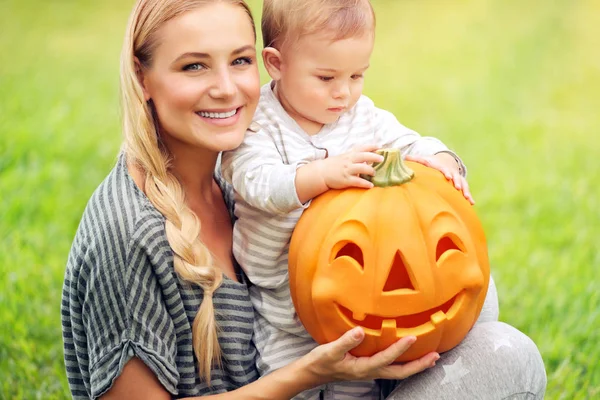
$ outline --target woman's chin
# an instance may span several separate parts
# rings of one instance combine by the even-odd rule
[[[212,143],[210,144],[213,149],[218,152],[221,152],[233,150],[240,146],[244,138],[244,134],[240,134],[237,132],[231,132],[233,133],[222,134],[218,135]]]

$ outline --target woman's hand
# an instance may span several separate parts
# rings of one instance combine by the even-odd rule
[[[399,340],[384,350],[370,357],[355,357],[347,352],[359,345],[363,340],[365,335],[362,328],[358,327],[347,332],[336,341],[317,347],[307,355],[308,369],[313,375],[315,380],[324,383],[336,381],[382,379],[403,379],[434,366],[439,357],[439,353],[433,352],[428,354],[419,359],[403,364],[393,364],[394,360],[406,351],[417,339],[412,335]]]
[[[406,155],[405,160],[419,163],[438,170],[447,178],[445,179],[452,181],[456,189],[462,191],[463,195],[471,204],[475,203],[469,189],[469,186],[466,180],[462,175],[457,162],[452,155],[446,152],[441,152],[431,156],[424,156]]]

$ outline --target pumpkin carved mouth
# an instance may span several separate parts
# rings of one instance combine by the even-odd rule
[[[338,303],[334,303],[344,318],[352,325],[375,330],[381,330],[384,325],[386,329],[393,328],[415,328],[430,323],[438,325],[445,320],[453,317],[461,306],[466,293],[462,291],[438,307],[415,314],[395,317],[392,318],[367,314],[360,315],[352,311]]]

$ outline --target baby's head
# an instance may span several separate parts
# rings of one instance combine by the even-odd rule
[[[287,112],[310,134],[315,133],[325,124],[335,122],[342,113],[353,107],[362,93],[363,85],[363,75],[368,67],[373,48],[375,28],[375,16],[369,0],[265,0],[263,5],[262,28],[264,45],[263,56],[265,66],[271,77],[276,83],[276,93]]]

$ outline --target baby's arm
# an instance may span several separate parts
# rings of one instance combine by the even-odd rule
[[[433,137],[424,137],[404,126],[399,122],[393,114],[387,111],[379,109],[373,106],[374,112],[373,121],[375,125],[375,133],[379,143],[385,148],[397,148],[401,150],[403,156],[408,160],[418,162],[438,170],[443,173],[445,177],[453,182],[457,190],[461,190],[466,199],[468,199],[473,205],[474,201],[470,193],[468,184],[466,180],[466,168],[461,159],[438,139]]]
[[[286,214],[298,208],[307,206],[308,201],[329,189],[352,187],[370,188],[373,184],[359,176],[360,174],[375,175],[371,163],[382,162],[383,157],[373,152],[377,146],[363,147],[341,155],[320,160],[290,164],[284,164],[275,145],[267,134],[259,133],[247,135],[242,145],[235,150],[224,153],[222,159],[222,173],[224,178],[233,185],[235,191],[251,206],[273,214]]]
[[[302,164],[285,164],[282,160],[281,156],[271,138],[263,132],[247,135],[244,141],[237,149],[223,153],[222,160],[222,172],[224,179],[231,183],[236,193],[243,198],[245,202],[258,209],[274,214],[286,214],[298,208],[303,207],[303,202],[298,199],[294,182],[297,168]]]
[[[344,154],[337,156],[329,157],[322,160],[316,160],[298,168],[295,180],[295,184],[298,197],[303,203],[323,193],[329,189],[340,189],[350,187],[371,188],[374,184],[358,176],[362,174],[373,176],[375,172],[371,164],[383,161],[383,157],[372,152],[377,150],[378,146],[364,146]]]

